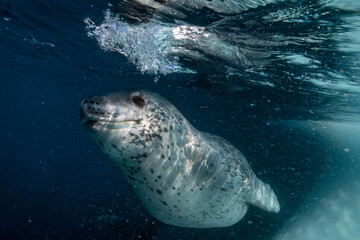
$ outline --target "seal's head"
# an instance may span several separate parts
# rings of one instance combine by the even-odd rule
[[[81,104],[80,114],[80,118],[84,126],[99,145],[103,152],[113,158],[130,158],[134,159],[146,153],[153,152],[158,148],[163,147],[162,142],[169,141],[170,132],[174,131],[174,127],[178,128],[182,126],[182,122],[186,121],[181,114],[169,101],[154,93],[143,91],[134,91],[132,92],[117,92],[102,96],[96,96],[85,99]]]

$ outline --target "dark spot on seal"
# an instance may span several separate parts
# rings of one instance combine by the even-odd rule
[[[154,171],[151,167],[150,171],[153,175],[154,173]]]
[[[139,157],[143,158],[147,158],[147,154],[145,153],[139,156]]]
[[[102,141],[99,140],[98,142],[103,149],[104,147],[104,146],[102,142]]]
[[[158,179],[162,179],[160,178],[163,176],[159,175],[157,177]]]
[[[154,0],[154,1],[159,3],[162,4],[166,3],[166,0]]]
[[[112,144],[112,147],[116,149],[119,148],[114,144]]]
[[[164,201],[160,200],[161,203],[166,206],[169,205]]]
[[[155,191],[160,195],[162,195],[162,191],[158,189]]]

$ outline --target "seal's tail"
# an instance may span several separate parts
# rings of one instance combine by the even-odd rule
[[[269,185],[263,182],[259,179],[255,177],[253,189],[250,193],[247,199],[247,202],[266,211],[278,213],[280,210],[280,205],[275,194]]]

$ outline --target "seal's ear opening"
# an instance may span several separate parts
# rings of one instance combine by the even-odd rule
[[[145,105],[145,99],[141,96],[134,96],[133,98],[132,96],[132,101],[135,105],[140,107]]]

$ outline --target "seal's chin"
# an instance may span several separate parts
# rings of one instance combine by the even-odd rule
[[[82,121],[82,125],[86,127],[90,127],[91,128],[95,126],[99,121],[95,120],[87,119],[83,120]]]

